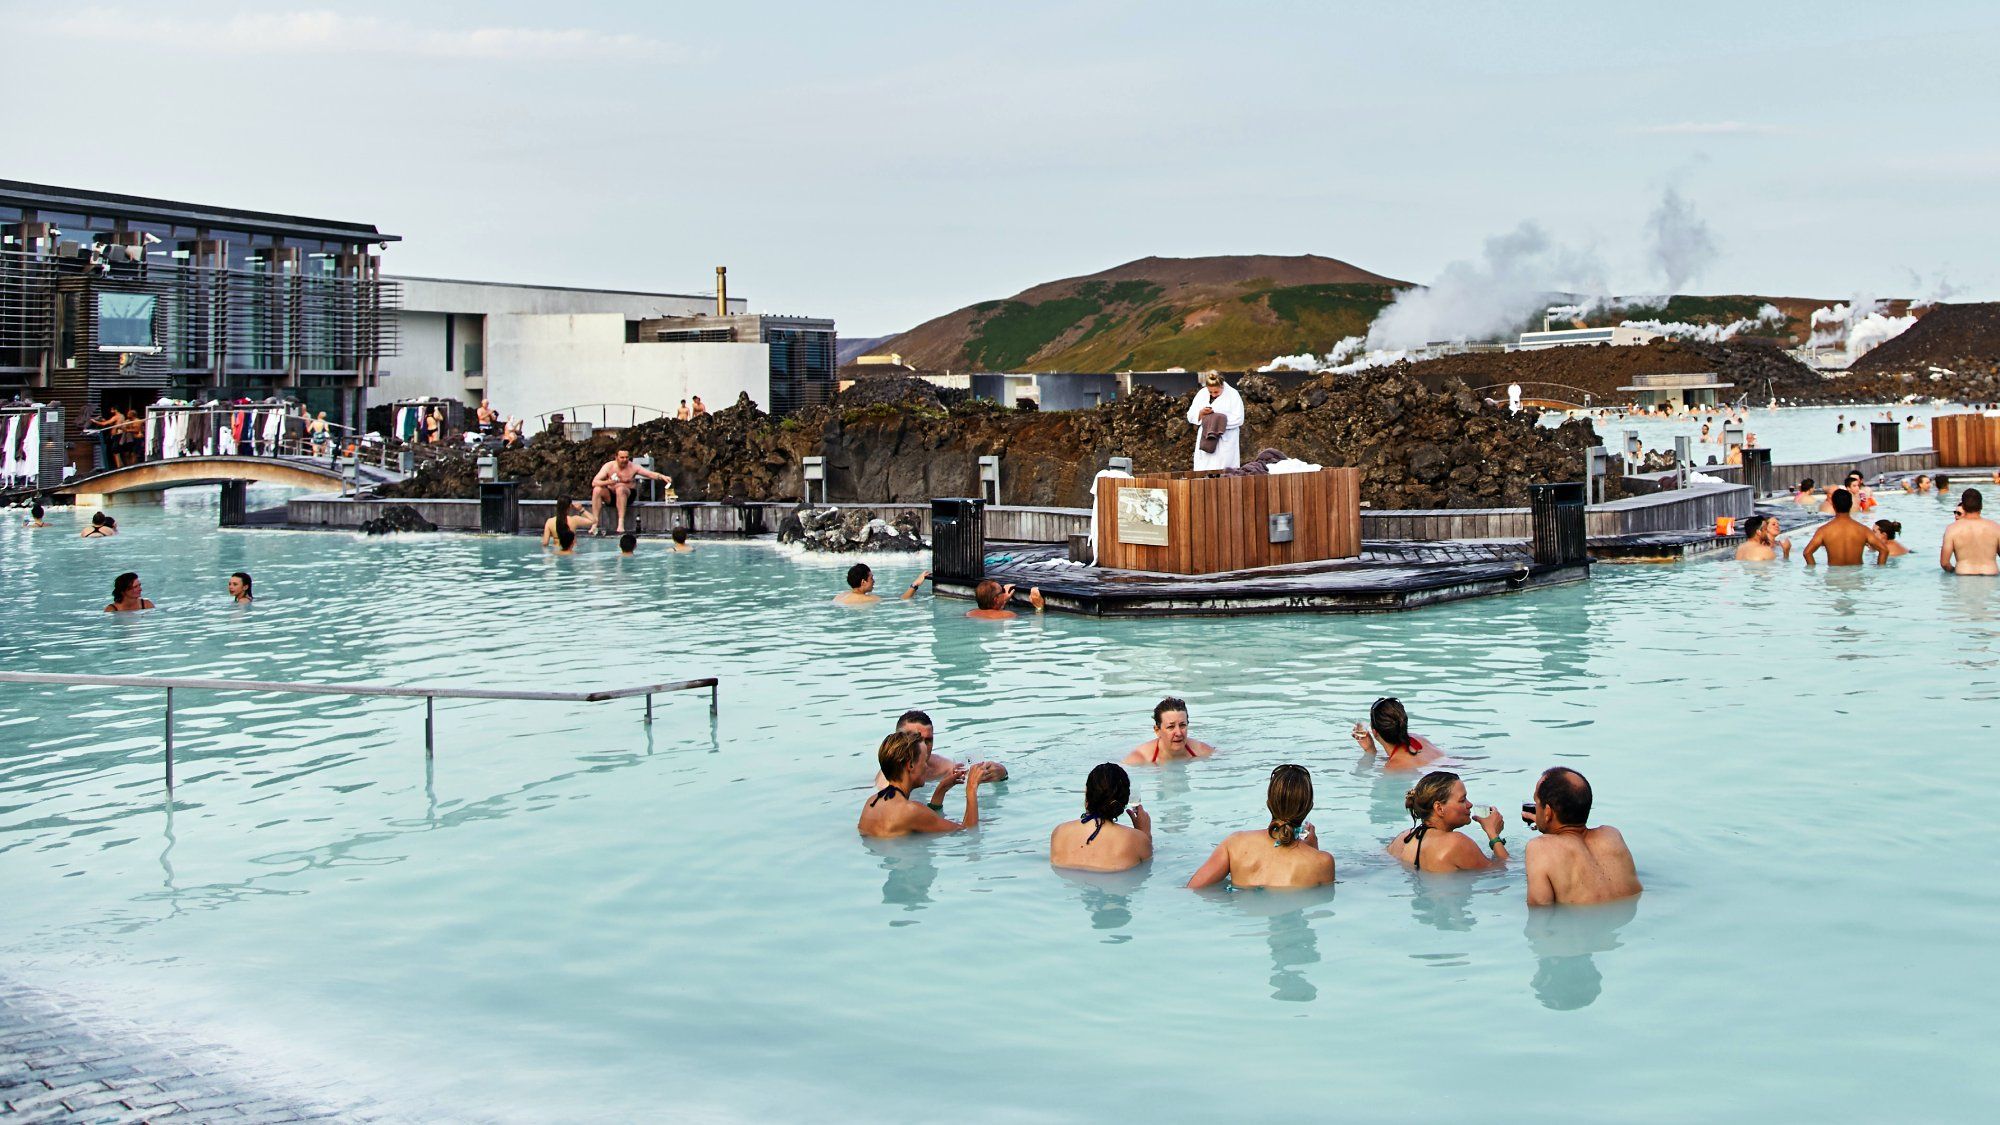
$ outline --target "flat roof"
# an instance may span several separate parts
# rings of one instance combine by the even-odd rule
[[[700,293],[677,293],[657,291],[642,291],[478,280],[419,276],[403,274],[384,275],[388,280],[430,282],[440,284],[485,286],[505,288],[644,297],[664,297],[712,301],[716,295],[712,292]],[[744,300],[738,297],[729,297],[732,302]]]
[[[401,236],[382,233],[373,225],[172,201],[163,199],[0,179],[0,201],[42,210],[111,211],[131,218],[156,219],[204,227],[238,228],[359,241],[401,241]]]

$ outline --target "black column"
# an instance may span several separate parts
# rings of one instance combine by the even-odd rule
[[[225,481],[220,484],[220,505],[219,526],[228,527],[238,527],[245,523],[247,507],[247,481]]]
[[[1533,538],[1532,545],[1535,564],[1545,566],[1575,565],[1587,561],[1586,507],[1583,484],[1578,481],[1529,485]]]
[[[984,500],[979,498],[936,498],[932,500],[933,577],[938,580],[969,584],[976,583],[984,578]]]

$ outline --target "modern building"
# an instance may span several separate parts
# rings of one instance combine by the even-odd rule
[[[1636,405],[1654,407],[1666,405],[1687,408],[1718,405],[1722,392],[1734,389],[1735,384],[1723,380],[1713,372],[1667,373],[1634,375],[1635,384],[1618,387],[1619,391],[1631,393]]]
[[[637,421],[675,412],[680,402],[699,396],[712,411],[728,407],[743,393],[774,414],[832,400],[834,324],[829,320],[749,314],[742,299],[703,294],[602,290],[398,276],[400,353],[384,372],[373,401],[444,398],[475,405],[484,397],[505,415],[523,418],[535,433],[552,413],[587,419]]]
[[[1662,337],[1660,333],[1622,326],[1594,328],[1576,328],[1547,331],[1521,333],[1516,346],[1521,350],[1535,350],[1553,347],[1598,344],[1621,346],[1642,345]]]
[[[13,181],[0,179],[0,399],[17,394],[62,405],[78,472],[95,468],[95,443],[78,440],[85,421],[116,407],[133,408],[165,396],[188,399],[291,397],[346,424],[357,424],[383,357],[395,353],[397,285],[381,276],[379,250],[398,238],[368,225]]]

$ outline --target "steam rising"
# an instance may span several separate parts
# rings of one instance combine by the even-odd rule
[[[1694,209],[1673,187],[1667,187],[1659,205],[1645,223],[1653,262],[1666,282],[1668,295],[1681,292],[1683,285],[1701,275],[1718,256],[1717,245],[1706,223],[1695,214]]]
[[[1705,342],[1722,342],[1741,333],[1767,324],[1782,325],[1786,318],[1780,309],[1768,303],[1760,308],[1756,316],[1737,320],[1725,325],[1697,324],[1686,322],[1664,322],[1657,320],[1624,320],[1621,326],[1650,331],[1680,338]]]
[[[1555,244],[1539,226],[1525,221],[1512,231],[1486,240],[1481,260],[1451,262],[1429,288],[1404,290],[1371,324],[1365,343],[1373,351],[1407,350],[1435,342],[1460,343],[1514,333],[1545,307],[1552,296],[1561,290],[1603,293],[1602,269],[1593,256]]]

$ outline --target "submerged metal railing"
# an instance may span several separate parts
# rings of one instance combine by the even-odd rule
[[[278,693],[375,697],[423,698],[425,702],[425,747],[427,760],[434,754],[435,721],[434,704],[438,698],[479,699],[593,703],[642,696],[645,700],[644,722],[649,726],[653,719],[653,696],[659,694],[707,688],[710,693],[710,717],[717,716],[719,681],[713,677],[593,691],[532,691],[465,687],[273,682],[199,678],[18,672],[0,671],[0,683],[12,683],[155,689],[164,690],[164,762],[166,786],[171,789],[174,783],[174,690],[257,691]]]

